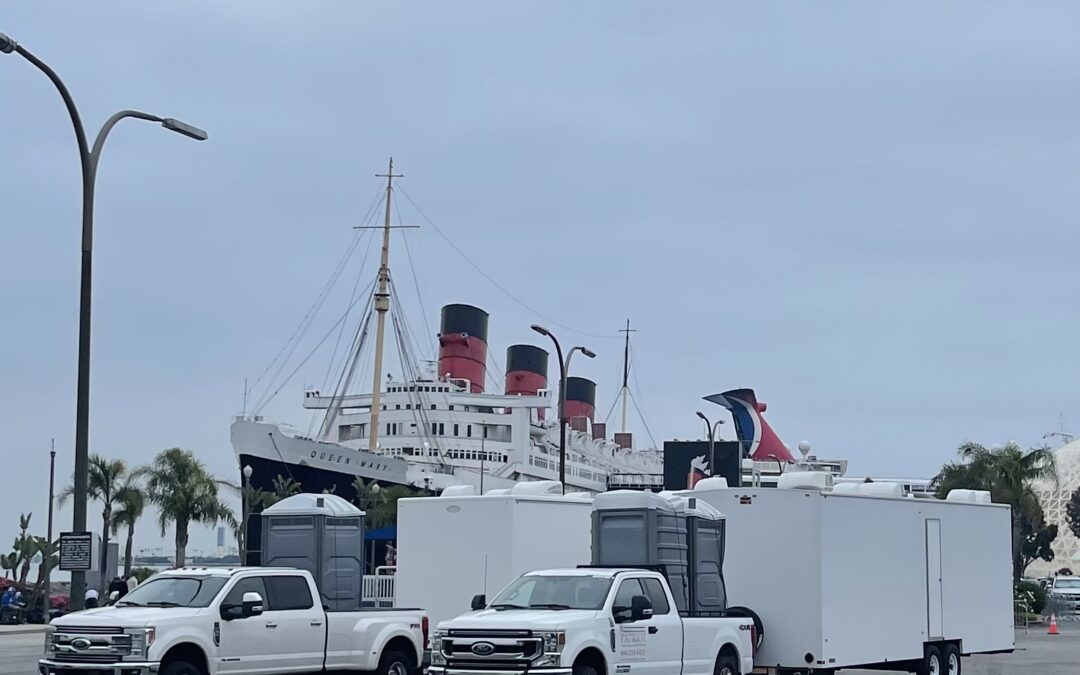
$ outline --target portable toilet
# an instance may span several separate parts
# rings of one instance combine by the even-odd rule
[[[316,581],[324,606],[330,611],[352,611],[361,609],[365,513],[341,497],[336,495],[303,493],[291,496],[268,507],[262,512],[262,540],[261,565],[292,567],[309,571]]]
[[[688,562],[690,581],[690,611],[698,615],[724,611],[727,607],[726,591],[722,572],[726,540],[724,515],[706,502],[692,498],[678,498],[677,507],[686,518],[688,546]]]
[[[593,501],[592,526],[592,564],[600,566],[636,566],[656,568],[664,573],[675,599],[676,606],[681,613],[690,610],[687,515],[671,500],[649,492],[626,490],[618,490],[598,494]]]

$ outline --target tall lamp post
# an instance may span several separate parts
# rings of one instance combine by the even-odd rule
[[[724,423],[724,419],[719,419],[712,425],[707,417],[700,410],[695,414],[705,422],[708,440],[709,460],[709,464],[710,476],[715,476],[714,453],[714,442],[716,431],[718,426]]]
[[[42,563],[44,567],[43,602],[44,606],[43,611],[44,622],[48,624],[51,607],[51,558],[53,538],[54,485],[55,481],[55,440],[52,438],[50,452],[49,495],[49,507],[48,505],[46,546],[42,554]]]
[[[566,437],[566,418],[565,411],[567,376],[571,358],[575,352],[580,352],[588,358],[592,358],[596,356],[594,352],[584,346],[574,346],[566,356],[564,361],[560,343],[552,333],[541,325],[533,324],[530,328],[538,333],[551,339],[555,347],[560,368],[560,385],[558,411],[560,431],[559,452],[559,478],[562,491],[565,495],[565,471],[566,463],[565,459]]]
[[[252,506],[250,502],[253,496],[250,480],[253,473],[253,468],[249,465],[245,465],[242,470],[244,481],[244,486],[242,494],[242,514],[241,537],[240,565],[245,566],[248,564],[247,559],[247,555],[249,548],[248,523]]]
[[[82,178],[82,238],[78,352],[75,457],[73,488],[73,531],[86,532],[90,363],[93,202],[98,161],[107,135],[121,119],[131,118],[154,122],[169,130],[199,141],[206,140],[207,132],[172,118],[165,118],[134,110],[122,110],[109,117],[98,133],[92,147],[88,143],[86,133],[76,106],[68,90],[57,74],[45,63],[5,34],[0,33],[0,53],[8,54],[17,53],[45,74],[56,88],[62,98],[73,124],[78,146]],[[70,601],[72,610],[84,609],[85,571],[72,571],[71,576]]]

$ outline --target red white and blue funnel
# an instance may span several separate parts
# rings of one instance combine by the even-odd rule
[[[755,460],[763,461],[773,459],[783,462],[795,462],[794,457],[761,415],[766,409],[766,404],[757,400],[754,391],[750,389],[737,389],[704,397],[704,400],[723,406],[730,411],[734,422],[737,437],[748,455]]]

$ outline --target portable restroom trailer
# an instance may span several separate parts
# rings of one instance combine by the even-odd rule
[[[645,492],[625,490],[602,493],[593,502],[592,549],[592,564],[602,566],[641,566],[659,569],[665,574],[680,612],[692,614],[724,610],[726,602],[722,572],[724,543],[724,518],[718,511],[706,504],[667,493],[656,494]]]
[[[760,488],[697,489],[678,493],[708,503],[724,513],[726,520],[725,582],[729,603],[754,609],[764,624],[764,637],[754,663],[762,667],[816,672],[859,667],[905,670],[932,654],[1012,651],[1014,641],[1011,569],[1011,520],[1008,506],[980,502],[982,498],[964,493],[950,501],[909,498],[880,482],[839,490]]]
[[[433,497],[407,498],[398,500],[398,538],[395,601],[400,606],[417,606],[427,608],[432,626],[470,610],[473,595],[484,594],[490,599],[520,574],[540,568],[573,567],[589,560],[591,496],[587,495],[563,495],[557,481],[519,483],[502,494],[452,494]]]
[[[337,495],[304,493],[291,496],[268,507],[262,512],[262,540],[261,565],[293,567],[310,571],[317,583],[323,603],[330,611],[360,610],[361,606],[364,559],[364,512]]]

